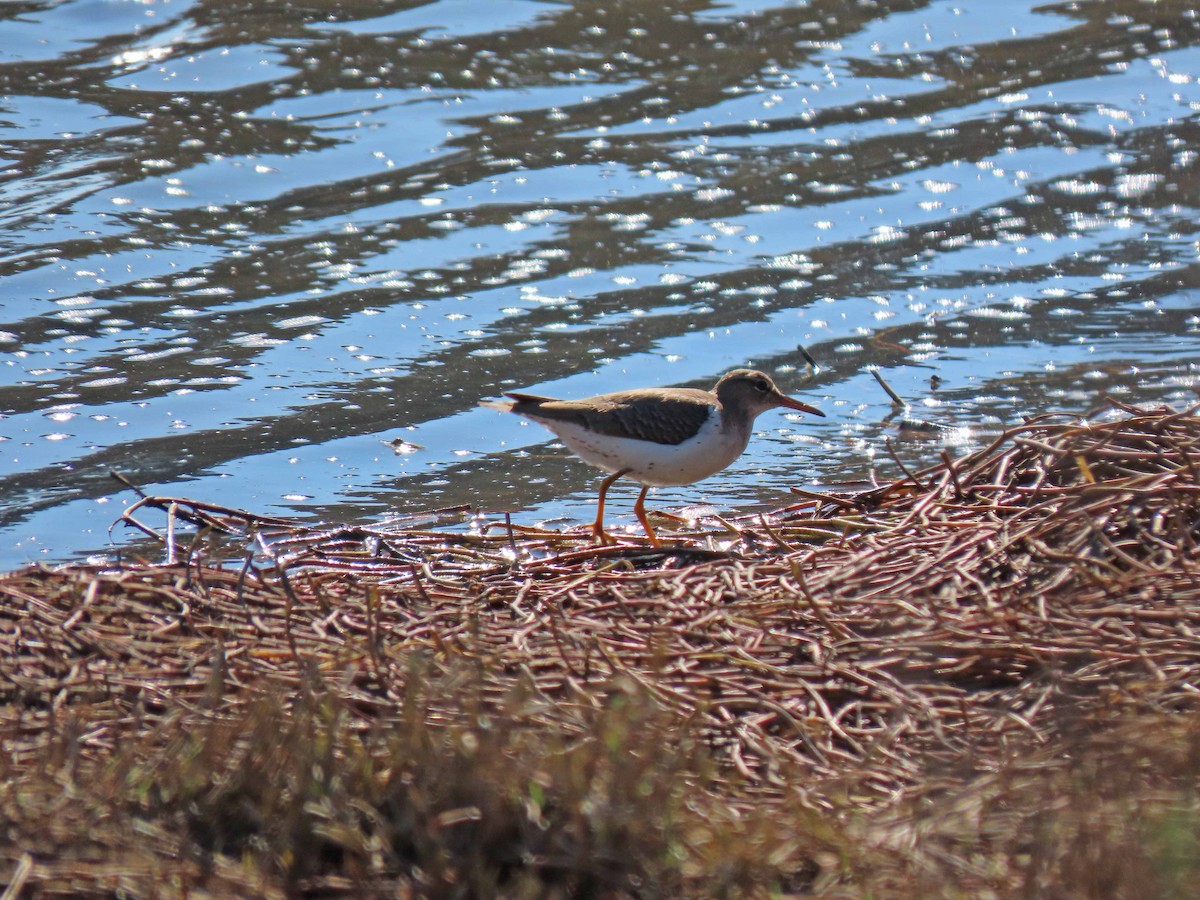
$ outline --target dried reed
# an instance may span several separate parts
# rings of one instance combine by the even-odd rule
[[[71,765],[112,759],[132,737],[167,742],[181,715],[240,720],[267,696],[304,696],[306,679],[323,678],[358,734],[411,727],[413,678],[452,680],[465,666],[480,674],[469,695],[429,700],[421,726],[451,730],[484,714],[504,715],[516,694],[538,700],[524,708],[522,726],[564,737],[582,736],[621,685],[631,686],[702,741],[715,767],[707,784],[735,810],[805,807],[920,867],[1011,889],[1028,872],[982,877],[966,859],[950,864],[909,832],[920,804],[973,791],[1020,759],[1044,773],[1061,770],[1065,742],[1115,715],[1195,714],[1200,698],[1200,583],[1196,543],[1200,521],[1200,421],[1192,413],[1122,407],[1122,419],[1094,422],[1033,421],[1005,433],[987,447],[868,492],[803,499],[771,516],[730,520],[718,532],[682,532],[675,547],[592,546],[583,535],[517,528],[508,520],[457,532],[438,526],[441,515],[374,526],[313,527],[179,498],[142,497],[123,521],[165,545],[168,561],[32,568],[0,577],[0,641],[6,675],[0,728],[11,771],[40,766],[61,741],[63,719],[76,722]],[[146,523],[151,511],[167,516],[165,526]]]

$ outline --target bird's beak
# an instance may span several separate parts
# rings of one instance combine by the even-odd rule
[[[810,405],[796,399],[780,394],[778,399],[779,405],[787,408],[817,416],[823,417],[826,415],[818,409]]]

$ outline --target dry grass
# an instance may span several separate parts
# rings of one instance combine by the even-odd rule
[[[808,498],[768,519],[735,520],[716,533],[681,533],[677,548],[592,547],[581,534],[542,533],[493,522],[468,535],[406,522],[372,528],[314,529],[176,498],[144,498],[126,518],[167,545],[168,562],[23,570],[0,578],[3,704],[0,708],[0,861],[27,892],[254,895],[575,896],[892,896],[1185,897],[1200,874],[1200,592],[1196,544],[1200,520],[1200,422],[1190,413],[1128,408],[1119,422],[1034,422],[1005,434],[990,447],[861,495]]]

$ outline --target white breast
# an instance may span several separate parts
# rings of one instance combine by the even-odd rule
[[[749,434],[737,434],[735,430],[721,431],[720,417],[714,412],[695,436],[681,444],[673,445],[596,434],[572,423],[542,419],[532,415],[528,417],[554,432],[571,451],[590,464],[610,472],[628,469],[627,477],[650,486],[673,486],[689,484],[704,479],[728,466],[741,455],[747,445]]]

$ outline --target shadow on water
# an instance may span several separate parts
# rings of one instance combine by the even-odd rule
[[[1047,408],[1094,413],[1107,392],[1132,402],[1187,404],[1195,398],[1197,243],[1198,17],[1188,4],[1127,2],[1044,4],[832,2],[754,9],[702,3],[343,3],[313,7],[273,3],[68,3],[7,3],[0,16],[0,483],[3,562],[64,557],[105,543],[80,517],[112,521],[110,468],[157,487],[239,505],[353,519],[394,509],[459,504],[524,510],[522,516],[588,519],[594,473],[581,463],[545,457],[545,435],[475,405],[515,385],[575,396],[648,383],[710,384],[723,370],[752,361],[833,414],[821,424],[762,419],[763,436],[727,474],[663,499],[732,505],[786,494],[786,485],[895,474],[880,446],[888,401],[869,380],[874,365],[924,412],[980,434]],[[380,442],[401,434],[427,450],[396,458]],[[799,343],[823,364],[817,379],[803,379]],[[917,464],[937,457],[938,446],[907,448]]]

